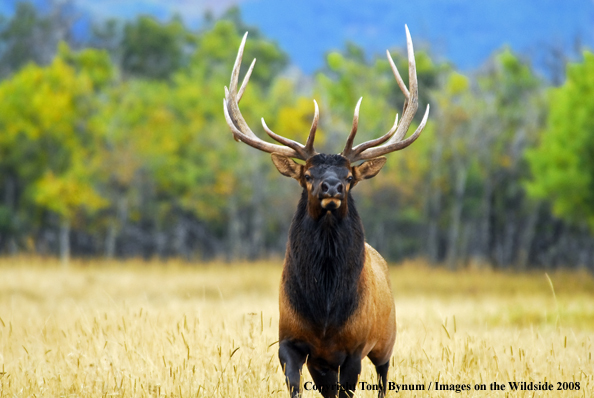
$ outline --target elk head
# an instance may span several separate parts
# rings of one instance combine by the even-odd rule
[[[249,127],[242,115],[238,105],[243,95],[255,64],[255,58],[238,90],[238,77],[247,35],[243,37],[233,69],[229,89],[225,88],[224,112],[227,123],[236,141],[240,141],[262,151],[271,153],[273,162],[281,174],[296,179],[308,194],[308,212],[312,217],[317,218],[329,212],[339,215],[346,215],[349,191],[361,180],[375,177],[386,162],[385,154],[406,148],[418,138],[426,123],[429,112],[429,104],[419,126],[411,136],[404,139],[418,107],[418,87],[413,46],[408,27],[406,27],[407,45],[409,64],[409,89],[404,83],[388,51],[387,56],[397,82],[405,97],[405,101],[402,120],[398,123],[398,114],[391,129],[381,137],[353,146],[354,139],[358,128],[359,111],[362,98],[358,102],[355,109],[352,128],[342,152],[337,155],[320,154],[314,150],[314,142],[319,116],[319,107],[314,99],[315,112],[313,121],[307,141],[304,145],[274,133],[261,118],[263,128],[270,137],[282,145],[269,143],[256,136]],[[305,164],[296,163],[293,159],[304,160]]]

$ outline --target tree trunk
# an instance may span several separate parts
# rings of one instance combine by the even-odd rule
[[[457,267],[460,229],[464,197],[468,171],[465,165],[459,164],[461,165],[457,165],[456,176],[454,201],[452,208],[450,228],[448,239],[447,265],[450,270],[455,270]]]
[[[156,251],[157,256],[162,260],[167,259],[167,237],[166,233],[162,229],[160,223],[155,222],[155,227],[153,235],[153,240],[155,245]]]
[[[11,218],[10,222],[14,225],[14,214],[16,214],[14,207],[16,202],[16,183],[15,179],[11,173],[7,173],[5,181],[5,191],[4,204],[11,214]],[[8,236],[8,252],[12,255],[16,255],[18,252],[18,247],[13,231],[13,233]]]
[[[435,265],[439,260],[439,216],[441,208],[441,193],[439,188],[434,188],[432,193],[430,193],[429,214],[427,240],[427,250],[430,261]]]
[[[513,257],[513,247],[516,236],[517,228],[517,217],[513,216],[508,218],[505,227],[505,233],[503,238],[502,249],[503,250],[502,255],[503,261],[502,263],[505,268],[509,268],[511,265]]]
[[[592,242],[587,225],[583,225],[579,230],[579,237],[578,235],[579,243],[579,252],[577,266],[577,270],[587,270],[590,259],[590,254],[591,250]]]
[[[540,201],[534,207],[530,213],[525,227],[522,236],[520,243],[519,249],[517,266],[518,270],[523,271],[527,269],[530,253],[531,248],[533,243],[536,230],[536,226],[540,210]]]
[[[228,249],[226,255],[228,261],[236,260],[240,258],[241,252],[241,223],[238,205],[238,200],[235,196],[231,196],[229,203],[228,216],[229,217],[228,226]]]
[[[254,260],[259,258],[263,255],[264,231],[264,218],[262,210],[262,204],[260,203],[254,205],[253,210],[251,227],[250,238],[251,236],[250,249],[250,259]]]
[[[480,247],[478,257],[479,266],[484,266],[488,263],[488,259],[491,258],[491,252],[492,252],[490,231],[491,229],[491,205],[493,189],[493,182],[490,174],[490,170],[487,170],[485,177],[481,210],[482,216],[480,223],[480,229],[479,233]]]
[[[266,182],[261,176],[266,173],[261,171],[257,170],[252,171],[251,179],[253,190],[251,202],[252,212],[250,233],[249,234],[250,238],[249,259],[254,260],[262,256],[264,243],[264,231],[265,223],[264,216],[265,196]]]
[[[67,268],[69,264],[70,254],[70,221],[65,219],[61,222],[59,234],[59,246],[60,260],[63,268]]]
[[[183,258],[189,261],[190,257],[186,242],[188,233],[188,229],[186,226],[184,218],[183,220],[184,214],[179,214],[178,219],[174,232],[173,246],[175,255]]]
[[[118,190],[116,196],[115,202],[116,204],[115,213],[115,218],[112,218],[109,223],[105,241],[105,258],[112,259],[116,256],[117,242],[117,238],[119,233],[124,227],[128,218],[127,199],[123,190]]]
[[[441,167],[440,160],[442,152],[442,140],[438,139],[436,143],[432,155],[431,162],[430,183],[429,181],[427,200],[428,227],[427,236],[427,253],[432,264],[436,264],[439,260],[439,218],[441,210],[441,191],[437,182],[441,173],[440,169]]]
[[[473,230],[471,222],[465,222],[462,231],[462,235],[458,257],[460,260],[459,262],[463,264],[464,267],[467,267],[469,263],[469,252],[470,240],[471,234]]]
[[[4,203],[7,208],[12,211],[16,200],[15,195],[16,197],[16,183],[14,177],[10,173],[5,177],[4,198]]]
[[[108,226],[107,233],[105,241],[105,257],[108,259],[112,259],[115,257],[116,241],[116,224],[115,220],[111,220]]]

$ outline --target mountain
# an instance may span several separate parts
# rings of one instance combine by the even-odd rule
[[[388,48],[405,46],[404,24],[408,24],[416,47],[427,47],[437,58],[451,61],[464,72],[477,68],[497,49],[507,46],[539,62],[553,50],[560,50],[567,55],[576,55],[576,43],[594,49],[594,0],[417,0],[413,1],[393,0],[309,0],[293,1],[263,0],[204,0],[197,2],[186,0],[71,0],[84,18],[100,19],[114,17],[128,19],[140,14],[150,14],[161,20],[166,20],[176,14],[181,15],[189,26],[199,26],[205,11],[210,10],[217,16],[227,7],[237,3],[246,22],[257,27],[268,37],[278,42],[295,64],[305,72],[310,73],[323,65],[324,54],[330,50],[343,48],[346,41],[351,41],[359,45],[369,54],[381,54]],[[0,13],[9,16],[18,0],[3,0],[0,4]],[[46,10],[52,0],[33,0],[34,5]]]

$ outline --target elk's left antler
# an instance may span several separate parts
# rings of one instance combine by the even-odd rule
[[[358,127],[359,110],[362,99],[359,99],[355,109],[352,128],[347,140],[344,150],[341,154],[351,162],[355,162],[361,160],[366,160],[378,157],[388,153],[403,149],[411,144],[418,138],[426,124],[430,107],[427,105],[426,111],[420,124],[414,133],[406,139],[403,139],[407,132],[418,108],[418,85],[416,73],[416,67],[412,40],[407,26],[405,26],[406,30],[408,59],[409,61],[409,86],[410,90],[406,87],[401,77],[389,52],[390,51],[386,51],[392,70],[399,86],[405,97],[405,102],[402,119],[398,125],[398,114],[392,128],[384,135],[376,139],[362,143],[353,148],[353,143]]]

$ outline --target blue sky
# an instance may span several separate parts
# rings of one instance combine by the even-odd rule
[[[404,24],[408,24],[415,42],[429,46],[434,54],[452,60],[462,69],[476,68],[495,50],[509,44],[515,51],[530,55],[549,45],[566,46],[571,53],[574,40],[578,37],[590,46],[594,46],[594,1],[590,0],[417,0],[413,1],[375,0],[337,0],[286,2],[271,0],[254,0],[245,2],[242,6],[243,14],[246,21],[257,25],[269,36],[277,40],[294,58],[303,60],[308,69],[319,60],[328,48],[341,48],[346,40],[351,40],[363,46],[368,53],[383,53],[385,49],[395,46],[404,46]]]
[[[450,60],[463,71],[479,67],[494,51],[508,44],[515,51],[534,57],[553,46],[565,48],[566,53],[575,54],[574,42],[578,39],[589,48],[594,48],[594,0],[375,0],[305,0],[295,1],[259,0],[73,0],[83,14],[96,19],[115,17],[130,19],[139,14],[151,14],[164,21],[176,14],[181,15],[189,26],[198,26],[206,10],[211,10],[216,16],[232,5],[239,5],[244,19],[248,24],[257,26],[270,38],[278,42],[297,66],[309,74],[322,65],[324,54],[329,50],[343,48],[346,40],[352,41],[363,47],[368,54],[381,54],[387,48],[404,47],[404,23],[408,24],[416,45],[429,47],[435,56]],[[0,11],[9,15],[17,0],[2,0]],[[50,0],[34,0],[36,4],[46,5]]]

